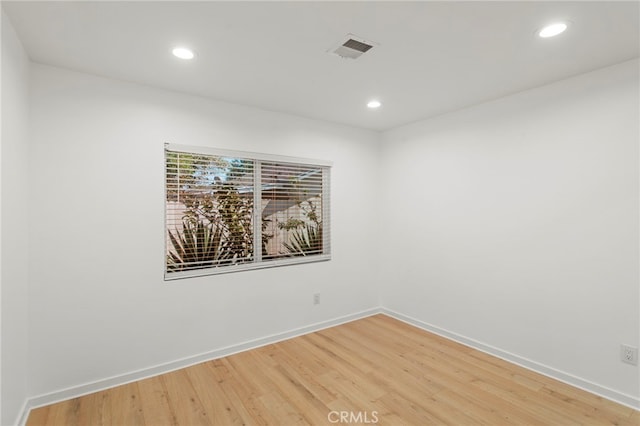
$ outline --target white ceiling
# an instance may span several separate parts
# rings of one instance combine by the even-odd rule
[[[449,2],[92,2],[1,2],[33,61],[252,106],[371,129],[382,130],[461,108],[640,56],[639,2]],[[348,32],[380,44],[356,60],[343,59],[325,52],[343,39]],[[568,31],[554,39],[541,39],[534,34],[542,25],[560,19],[572,21]],[[176,44],[190,45],[199,55],[191,62],[182,62],[172,57],[170,50]],[[367,110],[365,102],[375,97],[384,103],[379,110]]]

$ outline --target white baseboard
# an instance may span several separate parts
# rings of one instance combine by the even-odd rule
[[[565,372],[553,368],[475,340],[441,328],[414,318],[407,316],[386,308],[381,308],[382,313],[389,316],[414,326],[465,345],[509,362],[573,386],[636,410],[640,410],[640,398],[635,397],[597,384]]]
[[[25,403],[16,424],[20,426],[25,425],[31,409],[92,393],[188,367],[200,363],[296,337],[377,314],[382,313],[411,325],[465,345],[512,363],[576,387],[637,410],[640,410],[640,399],[597,384],[500,349],[385,308],[373,308],[367,310],[260,338],[147,368],[30,398]]]
[[[26,425],[26,424],[30,410],[29,405],[29,400],[26,400],[23,404],[21,410],[20,410],[18,419],[16,425],[22,426]]]
[[[25,426],[30,411],[35,408],[78,397],[128,383],[141,380],[191,366],[197,364],[285,340],[370,316],[383,312],[378,308],[373,308],[367,310],[298,328],[207,352],[147,368],[123,374],[29,398],[25,403],[18,419],[17,426]]]

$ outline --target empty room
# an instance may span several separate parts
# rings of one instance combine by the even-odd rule
[[[260,425],[640,425],[640,2],[348,1],[1,1],[0,286],[0,422],[1,426]]]

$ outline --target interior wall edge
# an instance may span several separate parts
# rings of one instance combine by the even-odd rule
[[[27,398],[24,402],[20,411],[17,418],[15,425],[18,426],[26,426],[27,421],[32,407],[30,403],[30,399]]]
[[[640,399],[598,384],[518,355],[509,352],[496,347],[428,323],[385,307],[380,307],[381,313],[416,327],[472,348],[511,363],[559,381],[620,404],[640,411]]]
[[[378,306],[369,309],[275,334],[251,340],[165,363],[123,374],[91,382],[28,398],[19,417],[18,426],[24,426],[32,409],[97,392],[114,387],[167,373],[194,365],[272,344],[357,320],[378,314],[382,312]]]
[[[27,381],[28,367],[28,276],[28,247],[25,236],[28,223],[26,216],[28,209],[27,195],[28,167],[28,134],[29,86],[28,79],[31,63],[22,43],[5,11],[3,2],[0,8],[0,39],[1,43],[0,68],[1,103],[3,107],[0,114],[1,128],[0,195],[1,215],[0,262],[0,332],[2,343],[0,347],[0,424],[9,425],[18,420],[29,394]]]

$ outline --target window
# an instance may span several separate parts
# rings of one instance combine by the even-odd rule
[[[330,260],[329,200],[329,180],[330,164],[322,161],[202,148],[198,148],[167,144],[165,148],[165,258],[165,280],[292,264]]]

